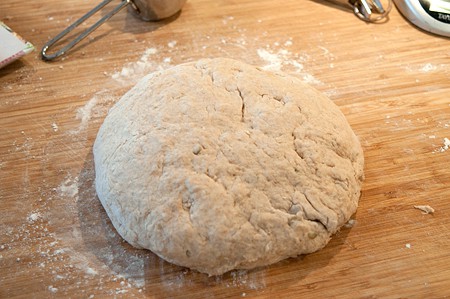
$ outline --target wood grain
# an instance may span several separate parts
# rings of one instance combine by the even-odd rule
[[[49,63],[42,62],[35,52],[0,70],[0,298],[222,298],[226,297],[297,298],[442,298],[450,296],[450,150],[444,150],[444,138],[450,138],[450,39],[430,35],[413,27],[394,8],[388,22],[376,25],[363,23],[350,13],[324,1],[224,1],[189,0],[180,14],[163,22],[145,23],[123,10],[62,59]],[[221,277],[210,277],[169,264],[147,251],[133,249],[117,235],[95,195],[93,179],[92,143],[109,107],[145,73],[203,57],[232,57],[258,66],[277,68],[303,78],[328,95],[343,111],[363,144],[366,159],[364,188],[353,227],[345,227],[319,252],[251,271],[234,271]],[[97,1],[77,0],[58,1],[45,0],[28,3],[7,0],[0,3],[0,19],[39,48],[50,38],[94,6]],[[436,210],[434,214],[423,214],[413,205],[430,205]]]

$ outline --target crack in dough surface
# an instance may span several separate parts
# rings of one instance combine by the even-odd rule
[[[111,109],[99,131],[94,147],[97,193],[113,224],[123,238],[135,247],[149,249],[167,261],[213,275],[218,275],[233,269],[247,269],[274,263],[283,259],[313,252],[325,246],[333,233],[346,223],[357,207],[363,178],[363,153],[359,142],[343,115],[335,104],[313,88],[297,79],[282,73],[271,73],[235,60],[219,58],[202,60],[147,75]]]

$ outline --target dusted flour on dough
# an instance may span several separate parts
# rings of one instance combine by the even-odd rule
[[[286,258],[313,252],[325,246],[332,234],[345,224],[356,210],[363,178],[363,155],[360,143],[336,105],[315,89],[295,78],[281,73],[274,74],[235,60],[218,58],[184,64],[146,76],[111,109],[99,131],[94,147],[97,193],[113,224],[123,238],[135,247],[147,248],[167,261],[213,275],[218,275],[233,269],[246,269],[271,264]]]

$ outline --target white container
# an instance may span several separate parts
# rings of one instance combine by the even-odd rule
[[[450,0],[394,0],[395,5],[404,16],[415,25],[424,30],[439,35],[450,37]]]

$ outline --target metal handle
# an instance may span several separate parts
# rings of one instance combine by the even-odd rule
[[[384,8],[380,0],[328,0],[334,2],[338,4],[346,6],[351,8],[356,16],[362,20],[366,22],[370,22],[375,23],[387,18],[388,15],[392,7],[392,0],[387,0],[387,6],[388,7]]]
[[[64,47],[53,54],[47,54],[47,50],[52,46],[58,41],[69,33],[90,17],[112,1],[114,0],[105,0],[102,2],[93,9],[83,16],[60,33],[44,45],[41,51],[41,58],[46,61],[50,61],[64,54],[87,36],[105,22],[129,4],[130,4],[131,0],[122,0],[120,4],[90,27],[84,31],[71,41]]]
[[[374,23],[379,21],[385,19],[389,13],[392,7],[392,2],[393,1],[389,0],[387,8],[384,8],[379,0],[350,0],[349,2],[352,4],[355,15],[366,22],[370,22]]]

